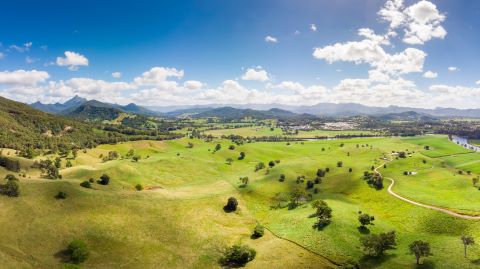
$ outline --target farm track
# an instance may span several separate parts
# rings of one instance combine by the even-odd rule
[[[387,190],[389,194],[395,197],[396,198],[411,204],[429,209],[441,212],[457,218],[472,220],[480,220],[480,216],[474,216],[458,213],[451,210],[431,205],[424,204],[407,198],[400,195],[394,192],[392,189],[395,183],[395,179],[386,177],[386,179],[390,180],[391,182]],[[377,170],[385,164],[382,164],[374,169],[375,172],[381,175],[383,175]]]

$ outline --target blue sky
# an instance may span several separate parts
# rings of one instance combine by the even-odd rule
[[[480,95],[478,70],[480,11],[480,1],[424,1],[388,1],[358,0],[320,1],[86,1],[10,1],[3,3],[0,13],[0,95],[25,102],[41,101],[46,102],[63,101],[76,94],[92,99],[122,103],[134,102],[144,105],[204,104],[213,103],[263,103],[312,104],[322,102],[352,102],[384,106],[388,105],[478,107],[478,100],[470,97]],[[379,12],[387,10],[390,4],[393,17],[382,16]],[[391,23],[395,16],[403,18],[398,26]],[[421,63],[415,62],[411,58],[421,58]],[[373,54],[361,50],[374,49]]]

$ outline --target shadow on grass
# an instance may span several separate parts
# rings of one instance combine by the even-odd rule
[[[368,255],[364,255],[359,261],[361,268],[375,268],[379,266],[383,263],[387,261],[396,257],[398,255],[394,254],[385,254],[379,257],[373,257]]]
[[[423,264],[415,265],[414,269],[415,268],[416,269],[431,269],[435,268],[435,263],[429,260],[425,260],[421,263]]]
[[[370,234],[370,230],[366,227],[364,226],[361,226],[357,227],[357,230],[362,234]]]
[[[476,265],[480,265],[480,259],[474,259],[476,260],[471,260],[471,263]]]
[[[59,251],[58,252],[54,254],[54,257],[58,259],[63,263],[67,263],[70,262],[70,256],[67,249]]]
[[[234,209],[226,205],[223,207],[224,212],[227,213],[231,213],[236,211],[236,208]]]

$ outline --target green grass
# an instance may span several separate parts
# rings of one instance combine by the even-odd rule
[[[465,212],[477,212],[479,191],[471,185],[471,176],[453,175],[455,163],[436,157],[457,154],[469,156],[464,149],[452,143],[442,135],[410,138],[365,138],[297,143],[247,143],[228,151],[229,141],[219,140],[208,143],[198,140],[183,139],[163,142],[142,141],[100,146],[85,153],[81,152],[71,168],[61,170],[64,179],[55,181],[40,179],[31,170],[27,173],[33,179],[21,179],[22,195],[18,198],[0,197],[0,225],[5,228],[0,231],[0,258],[5,266],[11,268],[54,268],[60,266],[60,259],[54,254],[65,248],[70,239],[79,238],[86,241],[92,252],[84,268],[216,268],[221,247],[241,241],[257,249],[258,255],[246,268],[325,268],[333,265],[328,261],[286,240],[278,238],[270,233],[260,239],[252,240],[248,237],[258,221],[275,234],[340,263],[352,259],[361,262],[364,268],[416,268],[414,256],[408,254],[407,246],[416,239],[430,242],[434,255],[425,260],[425,268],[476,268],[472,260],[478,259],[478,246],[471,247],[469,260],[463,258],[463,249],[459,237],[465,233],[480,237],[480,222],[457,219],[442,213],[408,204],[389,195],[385,190],[371,189],[362,178],[363,172],[382,163],[381,158],[395,151],[417,152],[405,159],[394,160],[381,172],[397,179],[395,191],[412,199]],[[333,222],[322,231],[312,229],[315,219],[309,217],[313,210],[308,203],[292,210],[271,208],[276,193],[288,193],[298,184],[294,181],[298,175],[305,175],[307,180],[313,180],[317,169],[327,167],[331,170],[319,186],[319,194],[312,194],[315,199],[324,199],[333,209]],[[380,260],[365,259],[359,243],[358,210],[375,216],[375,225],[370,228],[372,233],[396,230],[399,245]],[[124,156],[131,148],[143,158],[137,163],[124,159],[103,163],[98,156],[114,149]],[[93,184],[94,189],[82,189],[78,183],[91,177],[97,178],[105,172],[113,178],[108,186]],[[230,195],[239,198],[240,209],[239,213],[224,213],[222,207]],[[255,163],[279,159],[280,163],[268,171],[254,172]],[[250,182],[246,188],[240,188],[239,176],[249,176]],[[68,198],[62,201],[52,198],[59,191],[67,192]],[[138,183],[155,189],[138,192],[133,187]],[[405,177],[402,171],[417,171],[418,175]],[[245,160],[237,160],[240,151],[247,153]],[[279,174],[286,174],[286,182],[278,182]],[[214,154],[213,149],[218,142],[223,148]],[[225,164],[226,158],[234,158],[232,165]],[[336,167],[337,161],[343,161],[343,168]],[[194,148],[186,148],[188,142],[193,142]],[[428,151],[422,148],[428,144],[432,149]],[[8,173],[0,168],[0,175]]]

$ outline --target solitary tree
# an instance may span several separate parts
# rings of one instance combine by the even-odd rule
[[[239,155],[238,160],[243,160],[245,158],[246,154],[244,152],[240,152],[240,157]]]
[[[109,183],[110,177],[108,175],[104,174],[100,177],[100,179],[99,183],[103,185],[108,185]]]
[[[416,264],[419,265],[420,263],[419,261],[421,257],[427,257],[432,255],[432,253],[430,251],[430,246],[428,242],[420,241],[422,240],[418,240],[413,242],[409,245],[409,247],[410,253],[415,255],[416,259]]]
[[[68,245],[67,252],[70,256],[71,261],[77,264],[80,263],[84,262],[89,256],[89,251],[86,244],[83,241],[79,240],[74,240]]]
[[[314,227],[321,229],[329,224],[330,224],[332,216],[332,210],[325,201],[319,200],[318,200],[314,202],[313,201],[312,206],[316,211],[314,215],[318,218],[318,220]]]
[[[358,220],[360,223],[362,228],[365,228],[366,225],[374,225],[373,222],[375,220],[374,216],[371,216],[365,213],[363,213],[359,212]]]
[[[251,261],[255,258],[256,254],[255,250],[245,245],[235,245],[225,250],[222,257],[220,258],[219,263],[224,266],[229,267],[242,267],[247,263]]]
[[[228,197],[227,203],[224,207],[224,210],[227,212],[231,212],[236,211],[238,205],[238,201],[237,200],[235,197],[230,197],[229,199]]]
[[[243,185],[243,186],[247,186],[247,185],[249,181],[249,177],[247,176],[243,177],[240,177],[239,179]]]
[[[464,257],[467,258],[467,248],[469,245],[473,245],[475,242],[473,237],[468,235],[462,235],[461,238],[462,242],[464,246]]]
[[[268,165],[269,165],[270,168],[273,168],[275,165],[275,161],[269,161]]]

